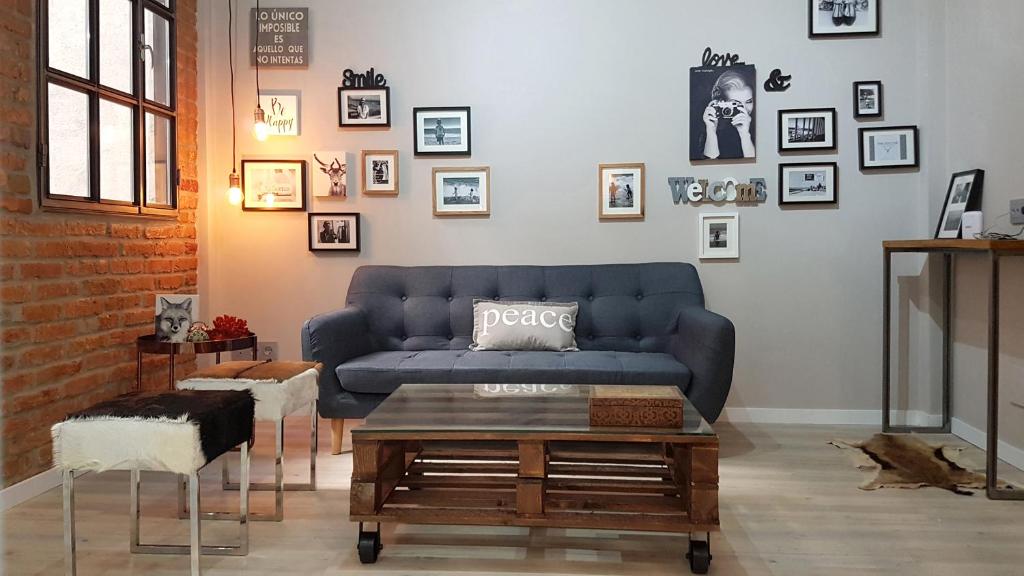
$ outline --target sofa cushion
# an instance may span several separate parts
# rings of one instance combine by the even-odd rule
[[[429,351],[399,351],[377,352],[356,358],[337,367],[336,372],[343,388],[349,392],[389,394],[404,383],[530,383],[676,385],[685,393],[691,378],[690,370],[668,354],[609,351],[554,352],[532,351],[506,351],[433,350]]]
[[[489,350],[494,351],[524,350],[545,351],[578,351],[574,336],[574,330],[578,309],[578,303],[530,302],[498,302],[478,299],[473,306],[474,319],[473,342],[469,348],[475,351]]]

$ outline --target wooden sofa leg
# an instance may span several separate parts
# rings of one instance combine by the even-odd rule
[[[344,432],[344,427],[345,419],[331,419],[331,453],[335,455],[342,453],[342,444]]]

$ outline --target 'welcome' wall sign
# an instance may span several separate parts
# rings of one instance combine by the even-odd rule
[[[711,182],[706,179],[697,180],[692,177],[668,177],[668,183],[671,191],[674,204],[685,203],[698,204],[705,201],[719,203],[729,202],[755,204],[764,203],[767,199],[767,184],[764,178],[751,178],[747,184],[742,184],[735,178],[730,177],[722,180]]]

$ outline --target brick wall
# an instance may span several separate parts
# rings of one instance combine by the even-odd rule
[[[195,219],[197,204],[197,53],[196,0],[178,0],[178,160],[182,171],[178,221],[46,212],[38,206],[35,171],[35,3],[31,0],[0,0],[0,109],[0,357],[2,377],[3,486],[7,486],[51,467],[50,426],[69,412],[129,390],[135,379],[135,337],[153,332],[154,296],[156,292],[196,293],[198,267]],[[153,356],[145,362],[144,388],[166,387],[167,359]],[[181,357],[179,370],[186,371],[194,365],[194,357]]]

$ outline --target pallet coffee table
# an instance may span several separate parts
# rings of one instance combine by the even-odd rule
[[[596,385],[470,385],[418,384],[401,386],[367,418],[364,425],[352,431],[354,464],[351,490],[350,519],[359,523],[359,558],[364,563],[374,563],[381,549],[380,523],[523,526],[628,530],[689,533],[689,563],[695,573],[706,573],[710,560],[710,533],[719,530],[718,503],[718,437],[689,402],[685,402],[682,428],[590,427],[589,398]],[[367,530],[363,523],[377,523],[376,530]]]

